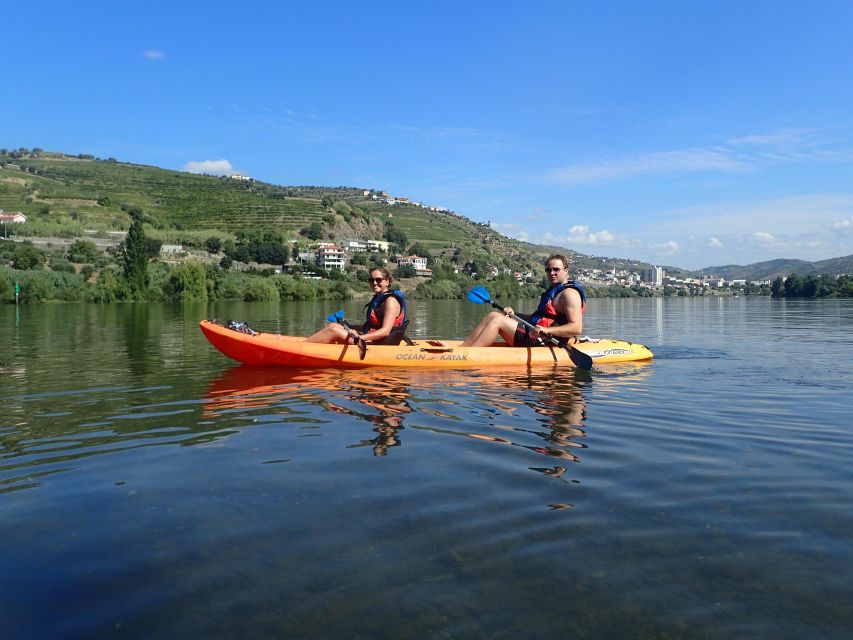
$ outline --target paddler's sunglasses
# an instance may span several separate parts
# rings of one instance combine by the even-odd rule
[[[545,271],[549,273],[554,272],[558,272],[562,270],[562,268],[558,267],[545,267]]]
[[[371,284],[378,284],[382,282],[382,281],[386,279],[383,277],[379,277],[381,278],[370,278],[368,279]]]

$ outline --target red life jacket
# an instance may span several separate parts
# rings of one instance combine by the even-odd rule
[[[367,311],[365,323],[362,328],[362,333],[368,333],[377,330],[382,327],[384,316],[384,303],[390,297],[395,297],[400,304],[401,309],[393,324],[391,333],[380,343],[395,345],[406,339],[405,331],[409,323],[407,311],[405,294],[399,290],[393,290],[374,295],[365,307]]]
[[[585,311],[586,307],[586,296],[584,288],[577,280],[571,281],[572,282],[556,284],[550,287],[543,293],[536,311],[531,317],[530,324],[546,327],[563,325],[568,323],[568,319],[563,313],[558,313],[553,303],[554,299],[563,291],[570,288],[578,291],[581,297],[582,305],[582,315]]]

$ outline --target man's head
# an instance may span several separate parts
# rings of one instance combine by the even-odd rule
[[[554,254],[545,260],[544,264],[547,278],[552,284],[558,282],[564,282],[568,281],[568,261],[565,256],[558,254]]]

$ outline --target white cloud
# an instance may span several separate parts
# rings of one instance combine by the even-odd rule
[[[760,244],[773,244],[776,240],[772,234],[765,232],[753,232],[752,235],[752,239],[756,242]]]
[[[718,249],[723,247],[723,243],[717,238],[713,237],[708,240],[707,247],[712,248]]]
[[[679,252],[679,245],[675,240],[671,240],[666,242],[648,245],[650,250],[665,254],[673,254]]]
[[[595,246],[602,245],[613,245],[617,243],[617,238],[607,230],[603,230],[599,232],[591,232],[588,226],[584,225],[574,225],[569,231],[566,241],[570,243]]]
[[[845,219],[829,224],[830,229],[843,233],[853,230],[853,216],[849,218]]]
[[[151,60],[158,61],[165,60],[166,56],[164,52],[157,50],[147,50],[142,52],[142,55]]]
[[[191,173],[217,175],[226,175],[234,172],[233,167],[229,161],[225,159],[219,160],[191,161],[184,165],[183,170]]]

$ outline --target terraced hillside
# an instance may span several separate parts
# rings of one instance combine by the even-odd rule
[[[389,206],[365,196],[362,189],[344,187],[280,186],[259,182],[193,174],[115,161],[48,153],[15,158],[0,156],[0,209],[22,211],[34,222],[67,223],[82,229],[123,230],[129,226],[128,210],[136,206],[145,212],[147,222],[157,229],[210,232],[265,228],[275,229],[287,236],[297,238],[300,231],[315,222],[323,226],[325,236],[343,240],[347,227],[332,205],[342,200],[350,206],[349,211],[374,222],[361,227],[375,229],[391,226],[405,233],[409,243],[420,243],[434,255],[453,256],[462,261],[488,256],[491,263],[521,269],[536,262],[535,252],[481,224],[454,213],[432,212],[425,208],[408,205]]]
[[[272,226],[293,231],[322,217],[325,212],[319,197],[287,197],[286,191],[239,181],[116,162],[67,158],[30,158],[8,163],[0,172],[0,208],[20,210],[34,218],[67,214],[91,226],[112,226],[126,218],[124,208],[140,207],[160,226],[190,229],[233,229],[248,226]]]

